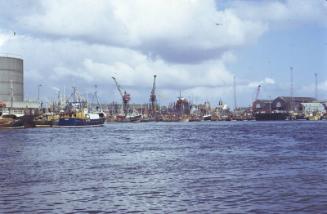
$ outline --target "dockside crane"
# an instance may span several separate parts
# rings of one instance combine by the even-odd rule
[[[112,78],[114,81],[116,85],[117,89],[119,92],[122,98],[123,109],[125,116],[128,114],[129,108],[129,104],[130,98],[131,100],[130,94],[128,94],[125,90],[124,93],[122,91],[120,86],[117,81],[115,77],[112,77]]]
[[[152,116],[155,116],[156,112],[157,101],[156,96],[156,77],[158,76],[154,75],[153,85],[150,96],[151,108],[151,112]]]

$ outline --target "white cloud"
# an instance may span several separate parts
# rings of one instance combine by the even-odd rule
[[[80,85],[86,88],[95,84],[100,84],[112,92],[115,88],[111,77],[115,76],[122,86],[131,90],[137,89],[142,90],[148,90],[152,85],[153,75],[157,73],[158,79],[158,88],[165,90],[179,91],[179,89],[188,90],[198,87],[213,88],[218,86],[231,85],[232,77],[231,72],[225,67],[225,63],[228,63],[236,59],[232,53],[226,53],[222,59],[209,60],[198,64],[172,64],[160,59],[152,59],[141,53],[130,49],[109,46],[95,45],[79,41],[67,40],[51,40],[39,39],[26,36],[19,36],[15,40],[5,43],[4,48],[11,52],[19,53],[24,58],[25,78],[28,83],[35,86],[39,83],[53,87],[61,88],[64,86]]]
[[[275,81],[271,78],[265,78],[262,84],[275,84]]]
[[[253,88],[258,87],[259,85],[263,86],[261,85],[273,85],[275,84],[275,80],[271,78],[266,77],[264,80],[259,81],[251,82],[247,84],[248,87]]]
[[[59,87],[77,85],[87,88],[94,84],[102,85],[108,100],[112,99],[112,95],[115,89],[111,76],[115,76],[123,87],[127,87],[134,95],[138,101],[148,101],[144,94],[151,87],[153,74],[158,74],[158,87],[163,95],[163,99],[170,99],[178,94],[179,89],[183,89],[185,95],[211,100],[216,100],[218,96],[232,97],[232,80],[233,72],[228,69],[229,64],[237,63],[237,56],[234,51],[239,47],[246,46],[257,41],[259,37],[268,31],[271,23],[281,23],[290,19],[315,21],[324,23],[326,4],[322,5],[313,1],[265,1],[252,3],[248,1],[234,1],[229,8],[217,11],[214,0],[137,0],[133,1],[127,0],[112,1],[102,0],[77,0],[63,1],[41,0],[36,2],[32,11],[19,10],[15,15],[11,13],[7,21],[17,17],[17,22],[8,22],[6,26],[14,26],[19,31],[14,39],[8,37],[10,33],[0,34],[0,52],[11,52],[21,55],[25,62],[25,76],[29,86],[33,88],[38,82],[44,82],[48,85]],[[269,77],[260,81],[256,80],[251,81],[239,80],[244,84],[239,84],[238,91],[242,99],[246,99],[245,93],[253,93],[253,89],[260,84],[268,86],[275,85],[275,81]],[[5,29],[0,32],[9,32],[13,29]]]
[[[256,39],[266,31],[266,26],[260,22],[241,19],[230,10],[216,11],[214,0],[182,0],[178,1],[172,0],[160,0],[154,1],[148,0],[128,1],[130,0],[110,1],[100,0],[96,1],[86,0],[72,0],[68,2],[63,0],[55,1],[49,1],[45,0],[40,2],[43,4],[44,11],[22,18],[21,23],[27,30],[36,31],[46,34],[68,37],[87,41],[131,48],[142,51],[147,54],[158,56],[170,61],[183,61],[189,62],[187,57],[194,61],[195,60],[200,61],[214,58],[221,55],[227,49],[247,44],[248,42]],[[216,23],[222,23],[218,27]]]

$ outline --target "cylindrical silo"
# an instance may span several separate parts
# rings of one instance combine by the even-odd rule
[[[23,64],[23,60],[18,58],[8,57],[1,57],[0,55],[0,100],[5,101],[9,101],[11,100],[11,96],[13,93],[13,101],[23,101],[24,99],[24,83]]]

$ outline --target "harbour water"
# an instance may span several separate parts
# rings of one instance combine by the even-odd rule
[[[56,128],[0,130],[0,213],[100,213],[104,212],[121,213],[278,213],[327,213],[327,122],[285,121],[283,122],[212,122],[190,123],[168,123],[108,124],[99,128]]]

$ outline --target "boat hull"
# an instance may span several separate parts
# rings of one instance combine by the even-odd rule
[[[23,128],[24,126],[24,118],[22,117],[18,117],[15,115],[2,115],[4,116],[0,116],[0,128]]]
[[[23,128],[24,126],[23,121],[20,119],[7,119],[1,118],[0,121],[0,128]]]
[[[211,116],[203,116],[203,120],[206,121],[211,121]]]
[[[255,114],[255,120],[260,121],[278,120],[285,120],[290,116],[286,113],[258,113],[260,114]]]
[[[92,126],[100,126],[104,124],[105,120],[105,119],[102,118],[98,119],[88,119],[70,118],[61,118],[60,120],[59,118],[58,124],[55,126],[64,127],[75,127]]]

